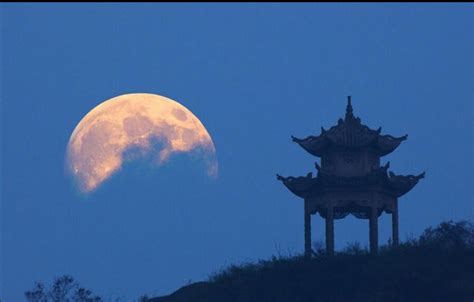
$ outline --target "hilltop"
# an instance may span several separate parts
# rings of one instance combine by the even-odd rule
[[[316,250],[311,260],[305,260],[302,256],[288,257],[273,257],[269,260],[262,260],[257,262],[231,266],[214,275],[205,282],[198,282],[185,286],[168,296],[148,299],[149,302],[296,302],[316,301],[331,302],[426,301],[470,301],[474,300],[474,224],[465,221],[455,222],[442,222],[435,228],[427,228],[420,237],[402,242],[398,247],[382,246],[378,255],[371,255],[357,244],[350,245],[332,257],[326,256],[323,250]]]

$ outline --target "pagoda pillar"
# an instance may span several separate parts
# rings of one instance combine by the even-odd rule
[[[370,252],[373,254],[377,254],[378,246],[378,210],[376,206],[372,206],[370,210],[369,226],[370,246]]]
[[[305,200],[304,219],[304,255],[306,259],[310,259],[311,257],[311,214],[309,210],[308,210],[306,206],[306,202]]]
[[[398,246],[399,242],[399,233],[398,214],[398,201],[397,199],[394,203],[394,207],[392,215],[392,243],[394,247]]]
[[[326,251],[328,255],[333,255],[334,253],[334,209],[332,205],[327,206],[327,212],[325,221],[326,225]]]

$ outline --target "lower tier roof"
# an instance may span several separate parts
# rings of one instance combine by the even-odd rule
[[[382,190],[391,194],[394,196],[399,197],[407,193],[417,184],[420,179],[424,178],[425,172],[418,175],[396,175],[395,173],[387,171],[387,167],[381,167],[362,177],[344,177],[323,173],[319,171],[317,177],[313,177],[311,172],[305,176],[297,177],[284,177],[277,174],[277,179],[281,181],[294,194],[302,198],[307,198],[323,192],[337,191],[343,189],[349,189],[364,190],[375,189]]]

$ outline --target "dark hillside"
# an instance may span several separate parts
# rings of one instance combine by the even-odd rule
[[[467,222],[445,222],[434,228],[428,228],[420,237],[403,243],[398,248],[381,247],[379,254],[375,257],[357,245],[351,245],[331,258],[318,251],[310,262],[301,257],[275,258],[270,260],[230,267],[212,277],[206,282],[199,282],[184,287],[169,296],[149,299],[154,302],[268,302],[298,302],[315,301],[328,302],[413,301],[448,302],[474,301],[474,229],[472,224]]]

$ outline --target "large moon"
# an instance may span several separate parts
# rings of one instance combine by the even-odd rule
[[[174,100],[159,95],[142,93],[132,93],[118,96],[105,101],[94,108],[81,120],[72,133],[68,143],[66,155],[66,167],[75,180],[80,191],[87,193],[94,191],[115,172],[119,171],[125,159],[126,151],[132,148],[139,150],[143,153],[156,152],[156,163],[164,164],[173,153],[188,152],[199,149],[204,151],[204,159],[207,165],[207,172],[209,176],[216,177],[218,170],[215,147],[209,133],[197,117],[188,109]],[[155,139],[159,140],[162,147],[158,150],[152,146]]]

